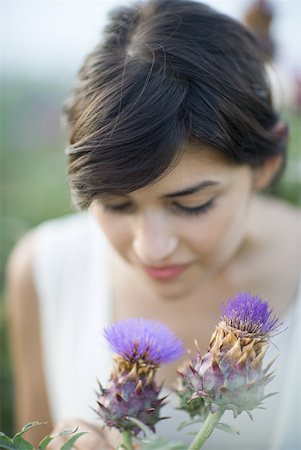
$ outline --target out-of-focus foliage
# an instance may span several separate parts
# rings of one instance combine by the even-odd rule
[[[5,86],[1,121],[3,125],[2,144],[3,148],[1,178],[2,205],[1,222],[2,237],[1,256],[2,268],[14,243],[29,229],[45,219],[70,212],[71,208],[69,198],[63,149],[64,145],[63,133],[60,124],[61,113],[60,109],[64,94],[59,86],[28,84],[10,83],[6,82]],[[3,271],[0,278],[3,282]]]
[[[3,432],[0,432],[0,448],[4,449],[13,450],[35,450],[34,446],[24,438],[24,434],[31,429],[37,426],[42,425],[46,423],[40,422],[31,422],[23,426],[22,430],[18,432],[11,438]],[[60,450],[72,450],[74,443],[83,435],[87,432],[80,432],[76,433],[77,429],[71,430],[65,429],[55,435],[46,435],[38,445],[38,450],[45,450],[49,443],[55,439],[61,436],[65,436],[72,435],[60,448]]]
[[[0,308],[0,430],[10,435],[13,435],[13,390],[12,373],[9,361],[9,356],[6,319],[4,299],[4,276],[5,264],[10,251],[19,238],[28,230],[47,218],[54,217],[70,213],[72,209],[67,184],[64,151],[64,140],[60,123],[61,105],[66,95],[65,88],[47,83],[39,85],[33,83],[19,82],[10,82],[6,80],[3,86],[1,117],[2,130],[1,135],[2,152],[1,159],[1,208],[0,221],[1,237]]]
[[[292,204],[301,205],[301,110],[300,113],[284,111],[283,116],[289,125],[290,131],[288,151],[288,155],[285,169],[281,177],[275,185],[270,190],[271,193],[276,196],[282,198]]]

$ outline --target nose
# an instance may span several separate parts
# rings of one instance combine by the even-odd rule
[[[163,263],[171,257],[178,245],[178,239],[167,218],[155,212],[148,211],[146,212],[138,218],[134,228],[133,248],[140,261],[147,265],[158,265]]]

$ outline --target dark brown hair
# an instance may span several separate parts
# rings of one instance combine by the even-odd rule
[[[187,142],[199,143],[201,152],[204,145],[221,154],[234,163],[258,166],[273,155],[285,153],[286,140],[273,132],[279,120],[272,107],[270,91],[264,69],[264,59],[252,34],[239,22],[200,3],[187,0],[152,0],[129,8],[119,8],[112,13],[101,43],[87,56],[81,69],[72,95],[65,107],[70,133],[70,144],[67,149],[69,178],[74,201],[80,207],[88,207],[92,200],[108,193],[118,195],[127,193],[150,184],[166,173],[180,157]]]

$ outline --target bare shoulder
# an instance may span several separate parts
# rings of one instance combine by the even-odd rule
[[[23,287],[28,287],[31,283],[31,269],[33,254],[33,249],[35,237],[35,233],[34,230],[29,232],[16,244],[11,253],[6,267],[7,281],[9,285],[17,283],[22,283]]]
[[[34,284],[32,273],[33,251],[35,239],[35,231],[31,231],[18,242],[12,251],[7,264],[6,273],[6,306],[9,324],[10,344],[15,383],[16,413],[16,428],[20,428],[25,423],[31,421],[35,418],[49,422],[50,417],[43,370],[40,334],[38,300]],[[45,429],[30,432],[35,442],[40,433],[45,433]],[[50,432],[50,423],[48,430]]]
[[[17,328],[21,332],[25,326],[26,327],[27,318],[29,321],[37,307],[37,303],[32,274],[33,249],[35,236],[35,231],[30,231],[16,244],[11,253],[6,266],[6,296],[9,318],[16,320],[20,315],[22,319]],[[12,332],[14,329],[12,326]]]

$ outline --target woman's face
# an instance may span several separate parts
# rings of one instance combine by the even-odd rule
[[[200,152],[186,151],[183,157],[173,170],[156,183],[121,197],[111,196],[102,201],[94,201],[91,207],[94,215],[112,245],[124,260],[136,271],[138,276],[161,296],[167,298],[178,298],[188,295],[198,288],[202,282],[215,274],[230,262],[244,241],[247,230],[249,202],[252,191],[253,173],[249,166],[240,166],[228,163],[220,156],[205,149]]]

